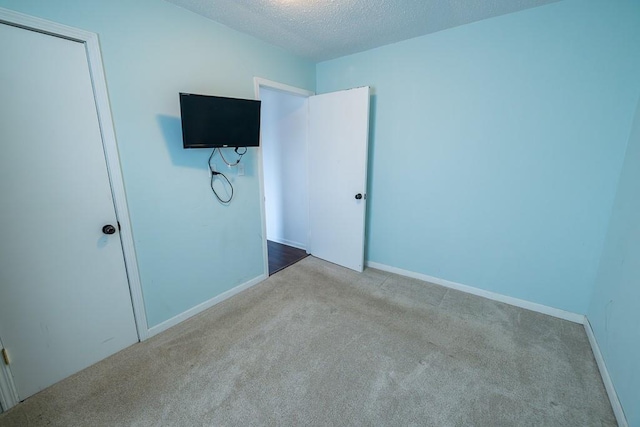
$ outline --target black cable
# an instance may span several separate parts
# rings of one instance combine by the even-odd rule
[[[228,178],[222,173],[214,170],[211,164],[211,160],[217,148],[214,148],[208,160],[208,165],[210,172],[210,186],[212,191],[216,197],[221,203],[226,204],[230,203],[232,199],[234,194],[234,190],[232,185]],[[222,199],[218,194],[215,189],[213,185],[214,185],[215,176],[221,175],[227,182],[231,190],[231,194],[227,200]]]
[[[229,204],[232,199],[234,194],[234,190],[232,185],[229,180],[223,173],[212,171],[212,173],[210,183],[211,188],[214,194],[219,201],[224,204]],[[213,184],[216,175],[219,175],[223,177],[227,182],[231,190],[231,194],[227,200],[223,200],[218,194],[214,188]]]
[[[248,151],[247,147],[236,147],[234,151],[239,155],[239,157],[235,163],[229,163],[224,157],[221,149],[219,149],[219,151],[220,155],[224,162],[226,164],[230,167],[235,166],[239,164],[242,158],[246,153]],[[244,148],[244,151],[241,153],[237,150],[240,148]]]
[[[212,171],[211,162],[211,160],[216,150],[216,149],[215,147],[212,151],[212,152],[208,160],[208,165],[210,170]]]
[[[221,148],[214,148],[208,160],[208,165],[210,172],[211,179],[210,180],[210,186],[214,194],[219,201],[224,204],[228,204],[232,200],[234,193],[233,186],[228,178],[222,173],[214,170],[211,164],[211,160],[215,154],[216,150],[218,150],[222,159],[229,167],[236,166],[239,164],[243,156],[247,153],[248,147],[235,147],[235,153],[239,155],[239,156],[236,162],[232,164],[228,162],[224,157]],[[221,175],[227,182],[231,190],[231,196],[226,200],[222,199],[218,194],[213,186],[216,175]],[[244,148],[244,151],[240,152],[238,150]]]

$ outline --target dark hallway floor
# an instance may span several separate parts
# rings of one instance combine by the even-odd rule
[[[272,241],[268,241],[269,276],[293,264],[308,256],[305,250],[300,249],[289,246]]]

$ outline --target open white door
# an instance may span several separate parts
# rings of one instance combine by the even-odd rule
[[[348,90],[313,96],[309,98],[309,235],[308,252],[317,257],[360,272],[363,268],[364,258],[367,168],[369,121],[369,87]]]

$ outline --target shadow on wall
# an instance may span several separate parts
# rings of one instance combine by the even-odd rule
[[[172,161],[175,166],[187,167],[206,170],[206,161],[211,152],[210,150],[198,149],[183,149],[181,120],[180,117],[165,115],[157,115],[156,119],[159,125]]]
[[[180,117],[164,115],[157,115],[156,118],[162,132],[173,165],[190,168],[207,170],[207,161],[211,153],[212,148],[205,149],[201,148],[195,149],[184,149],[183,146],[181,121]],[[253,156],[256,155],[256,148],[251,147],[247,152],[242,161],[244,175],[249,177],[254,176],[258,173],[254,168]],[[219,152],[212,157],[212,162],[218,170],[224,172],[233,182],[238,172],[236,168],[229,168],[222,162]],[[225,152],[224,155],[231,164],[238,160],[233,148],[224,148]]]

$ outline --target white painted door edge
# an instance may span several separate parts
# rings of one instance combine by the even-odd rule
[[[14,383],[13,378],[8,366],[7,367],[0,357],[0,405],[2,408],[0,412],[5,411],[19,403],[19,398],[17,390]],[[0,340],[0,350],[5,348]]]
[[[120,225],[120,235],[132,302],[138,336],[141,341],[148,338],[148,329],[139,274],[124,187],[113,123],[106,84],[98,38],[97,34],[5,9],[0,7],[0,22],[10,25],[31,30],[84,43],[86,49],[96,104],[96,108],[102,137],[105,156],[112,192],[116,214]],[[7,384],[7,375],[3,374],[0,378],[0,389],[10,389],[11,384]],[[8,409],[16,402],[2,401],[3,409]]]
[[[588,338],[598,367],[611,405],[619,427],[627,427],[629,426],[623,409],[612,380],[610,376],[600,349],[589,321],[585,315],[584,322],[585,330]]]
[[[115,208],[120,230],[119,232],[122,245],[137,330],[140,341],[148,339],[148,326],[134,243],[122,173],[121,166],[109,101],[98,38],[97,34],[87,32],[88,36],[85,42],[87,49],[99,120],[103,138],[103,144]]]
[[[260,204],[261,226],[263,245],[263,253],[264,275],[269,276],[267,238],[266,218],[265,195],[264,169],[263,158],[262,141],[260,141],[260,146],[258,152],[258,167],[260,194]],[[254,77],[254,95],[256,100],[260,100],[260,87],[263,87],[276,90],[293,95],[304,97],[315,95],[315,92],[262,78],[260,77]]]
[[[470,286],[427,275],[374,262],[366,261],[366,266],[377,269],[425,281],[460,291],[533,311],[548,315],[580,324],[584,324],[584,315],[567,311],[524,300]]]

